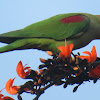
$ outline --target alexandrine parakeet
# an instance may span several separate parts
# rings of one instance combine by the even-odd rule
[[[49,51],[58,52],[60,51],[57,48],[57,47],[62,45],[63,46],[66,38],[67,44],[73,43],[74,45],[74,49],[77,49],[85,46],[90,42],[95,39],[99,39],[100,37],[100,16],[98,15],[93,15],[85,13],[71,13],[67,14],[63,14],[57,15],[39,22],[32,24],[22,29],[5,33],[1,34],[0,35],[0,42],[9,44],[5,46],[0,48],[0,53],[9,51],[25,49],[29,49],[34,48],[46,51],[51,50]]]

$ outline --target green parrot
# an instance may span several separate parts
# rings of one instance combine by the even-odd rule
[[[95,15],[84,13],[70,13],[66,14],[63,14],[57,15],[39,22],[35,23],[32,24],[22,29],[5,33],[1,34],[0,35],[0,42],[9,44],[5,46],[0,48],[0,53],[16,50],[27,49],[37,49],[45,51],[59,52],[60,51],[56,48],[59,46],[63,46],[66,38],[67,44],[73,43],[74,45],[74,50],[85,46],[90,42],[95,39],[99,39],[100,37],[100,15]]]

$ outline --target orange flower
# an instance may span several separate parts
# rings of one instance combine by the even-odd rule
[[[100,78],[100,64],[96,67],[91,69],[91,71],[89,73],[89,77],[96,78]]]
[[[25,79],[25,75],[26,76],[31,73],[30,72],[29,68],[31,67],[27,67],[23,66],[21,61],[20,60],[16,68],[16,73],[17,71],[18,76],[24,79]],[[25,70],[28,70],[26,73]]]
[[[80,59],[87,59],[88,63],[93,62],[96,60],[97,56],[96,50],[94,45],[91,52],[87,51],[86,51],[82,53],[87,54],[90,56],[79,56]]]
[[[12,79],[9,79],[6,84],[5,88],[8,93],[13,95],[17,94],[18,89],[19,91],[20,86],[12,86],[15,79],[16,78]]]
[[[71,53],[74,46],[72,43],[67,46],[66,39],[65,42],[65,46],[59,46],[58,49],[62,52],[60,52],[58,57],[61,57],[64,61],[64,58],[67,58],[71,56]]]

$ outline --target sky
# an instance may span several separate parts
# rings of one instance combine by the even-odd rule
[[[16,30],[21,29],[31,24],[48,18],[55,15],[66,13],[78,13],[76,12],[88,13],[98,15],[100,14],[100,0],[55,0],[0,0],[0,34],[7,32]],[[28,64],[32,69],[37,70],[37,67],[41,64],[39,59],[42,58],[46,59],[51,57],[44,52],[39,50],[34,49],[30,49],[28,50],[18,50],[10,52],[0,54],[0,90],[5,87],[5,83],[6,83],[8,79],[16,77],[15,82],[14,80],[14,85],[21,85],[25,83],[27,81],[18,77],[16,73],[16,67],[17,65],[20,60],[22,61],[23,65]],[[64,89],[62,85],[60,86],[53,86],[45,91],[45,93],[38,99],[41,100],[63,100],[67,99],[74,100],[99,100],[100,96],[100,82],[98,79],[98,81],[95,85],[92,81],[90,82],[84,82],[84,84],[82,84],[74,94],[72,91],[75,85],[73,86],[68,86],[68,87]],[[85,47],[78,50],[75,50],[74,53],[80,52],[81,53],[86,50],[91,51],[93,45],[95,45],[97,52],[98,57],[100,57],[100,48],[99,46],[100,40],[95,40]],[[34,97],[34,95],[32,95],[24,93],[24,94],[21,95],[23,99],[24,100],[32,100]],[[17,100],[17,99],[16,95],[9,95],[5,90],[1,92],[6,96],[10,96]],[[0,43],[0,47],[1,47],[7,44]]]

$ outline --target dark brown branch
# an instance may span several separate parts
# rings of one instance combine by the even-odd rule
[[[44,87],[45,88],[41,88],[37,91],[40,91],[36,94],[38,95],[32,100],[39,100],[37,99],[41,96],[40,95],[44,93],[44,91],[53,85],[54,85],[54,83],[50,83],[50,84]]]
[[[44,91],[50,87],[55,84],[56,85],[62,85],[62,83],[64,88],[65,88],[69,85],[79,84],[73,89],[73,91],[74,93],[83,82],[93,80],[94,83],[96,83],[99,78],[97,78],[89,76],[89,74],[91,71],[91,69],[97,67],[100,63],[100,58],[97,58],[95,62],[88,63],[87,59],[81,59],[77,57],[80,54],[76,55],[75,55],[72,53],[74,57],[74,59],[65,58],[64,60],[58,57],[57,56],[52,58],[53,59],[46,59],[48,60],[42,59],[41,58],[41,62],[44,64],[39,65],[38,69],[39,68],[40,69],[38,74],[35,70],[31,70],[30,74],[27,77],[26,75],[26,79],[31,79],[34,81],[30,81],[26,82],[23,86],[22,84],[21,88],[19,92],[18,91],[19,95],[24,92],[31,93],[32,94],[36,95],[36,97],[32,100],[38,100],[42,93],[43,95]],[[30,90],[29,92],[28,91],[24,91],[24,88],[26,88]],[[19,100],[21,100],[20,98]]]

